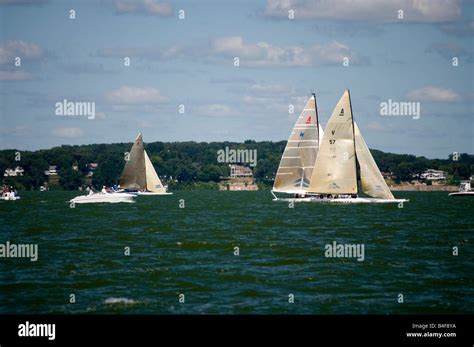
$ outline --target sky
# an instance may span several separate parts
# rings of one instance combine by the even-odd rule
[[[447,158],[451,152],[474,153],[474,107],[473,64],[474,2],[459,0],[240,0],[231,1],[101,0],[70,1],[61,0],[0,0],[0,149],[34,150],[56,146],[97,143],[132,142],[141,131],[145,142],[164,141],[244,141],[248,139],[278,141],[287,139],[295,121],[312,92],[316,92],[320,122],[324,126],[345,89],[350,88],[353,114],[369,147],[389,152],[421,155],[431,158]],[[419,102],[420,116],[381,115],[381,102]],[[71,102],[87,102],[95,105],[95,117],[57,114],[56,105],[65,99]]]

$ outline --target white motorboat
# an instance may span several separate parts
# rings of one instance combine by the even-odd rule
[[[9,192],[4,192],[0,198],[0,200],[7,201],[13,201],[21,199],[21,197],[16,195],[15,193]]]
[[[91,203],[131,203],[135,202],[135,195],[126,193],[115,193],[117,192],[109,193],[104,193],[101,192],[97,193],[92,193],[85,195],[78,196],[70,200],[70,203],[78,204]]]
[[[471,185],[470,181],[461,181],[459,189],[459,191],[457,192],[450,193],[449,196],[474,196],[474,190],[471,189]]]

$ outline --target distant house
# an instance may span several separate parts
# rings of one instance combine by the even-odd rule
[[[4,177],[8,177],[23,176],[24,172],[23,168],[19,166],[18,165],[15,169],[7,168],[4,173]]]
[[[87,162],[86,167],[88,171],[87,176],[92,177],[94,173],[94,172],[98,166],[98,164],[96,163],[88,163]]]
[[[393,177],[393,173],[391,172],[381,172],[382,177],[385,178],[391,178]]]
[[[45,175],[50,176],[54,176],[58,175],[57,170],[57,166],[52,165],[54,166],[49,166],[49,169],[44,171]]]
[[[428,180],[445,180],[446,178],[445,172],[440,170],[431,169],[427,169],[427,170],[419,176],[422,178]]]
[[[78,165],[72,165],[72,170],[74,171],[78,171]]]
[[[219,183],[219,190],[236,191],[249,191],[258,190],[258,187],[254,179],[252,170],[248,167],[237,165],[230,165],[230,177],[222,178]]]
[[[253,177],[253,173],[251,169],[248,167],[237,165],[230,165],[230,177],[233,178],[249,178]]]

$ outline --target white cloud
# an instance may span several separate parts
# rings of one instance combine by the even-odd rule
[[[203,105],[198,107],[198,113],[204,116],[223,117],[225,117],[235,115],[238,113],[235,109],[227,105],[218,103],[213,103],[215,104],[211,104]]]
[[[294,90],[281,83],[269,84],[260,84],[256,83],[258,84],[254,84],[250,87],[250,91],[253,95],[266,96],[287,96],[294,93]]]
[[[110,91],[105,94],[105,99],[109,102],[115,104],[123,105],[138,104],[154,104],[166,101],[166,97],[162,96],[160,90],[155,88],[147,87],[141,88],[139,87],[123,86],[118,89]]]
[[[149,15],[170,16],[172,13],[172,7],[168,2],[156,0],[113,0],[113,4],[117,13],[123,14],[124,13],[142,14]]]
[[[385,22],[393,22],[398,21],[397,16],[399,10],[404,10],[404,20],[412,22],[441,22],[454,21],[460,17],[461,11],[460,0],[400,0],[396,1],[390,0],[321,0],[317,1],[313,0],[267,0],[264,15],[272,17],[288,18],[288,10],[294,10],[295,18],[310,19],[326,19],[360,21]]]
[[[38,59],[42,57],[45,51],[38,45],[20,40],[15,41],[7,41],[1,44],[0,45],[0,64],[14,64],[15,57],[19,57],[22,59]]]
[[[45,4],[50,0],[0,0],[0,5],[20,5],[24,6],[35,5],[41,5]]]
[[[17,81],[30,80],[32,77],[30,73],[23,71],[16,70],[14,71],[0,71],[0,81]]]
[[[151,47],[119,47],[105,48],[98,50],[98,56],[107,58],[112,57],[138,57],[143,59],[156,60],[168,60],[172,59],[181,58],[192,55],[192,53],[181,47],[177,46],[172,46],[167,48]]]
[[[364,63],[367,59],[362,59],[356,52],[345,45],[336,41],[321,45],[305,46],[276,46],[267,42],[248,43],[240,36],[218,37],[212,41],[210,47],[194,47],[172,46],[167,48],[153,47],[120,47],[100,49],[97,54],[102,57],[135,57],[155,61],[162,61],[182,59],[186,60],[201,61],[212,64],[233,64],[235,56],[240,59],[240,67],[296,67],[330,65],[342,65],[345,57],[349,58],[350,64]]]
[[[422,88],[414,90],[408,93],[407,96],[409,98],[416,101],[423,101],[444,102],[455,102],[461,100],[461,96],[454,91],[450,89],[442,88],[431,86],[427,86]]]
[[[234,57],[238,57],[240,61],[240,66],[255,67],[299,67],[308,66],[331,65],[331,64],[342,65],[344,57],[348,57],[351,63],[360,63],[361,59],[356,53],[347,46],[336,41],[323,45],[316,45],[307,47],[295,46],[279,47],[266,42],[248,43],[244,42],[243,38],[239,36],[223,37],[216,39],[212,42],[211,49],[208,59],[213,62],[217,61],[222,62],[223,58],[230,63],[233,63]]]
[[[84,134],[83,133],[82,129],[78,128],[66,127],[62,127],[60,128],[56,128],[51,131],[51,134],[54,136],[64,138],[76,138],[80,137]]]

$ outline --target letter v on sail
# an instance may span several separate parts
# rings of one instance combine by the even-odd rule
[[[316,99],[314,94],[307,102],[303,110],[297,119],[288,140],[281,159],[275,179],[272,192],[292,194],[300,194],[305,192],[309,186],[312,173],[316,159],[319,147],[319,140],[323,133],[319,124]]]

